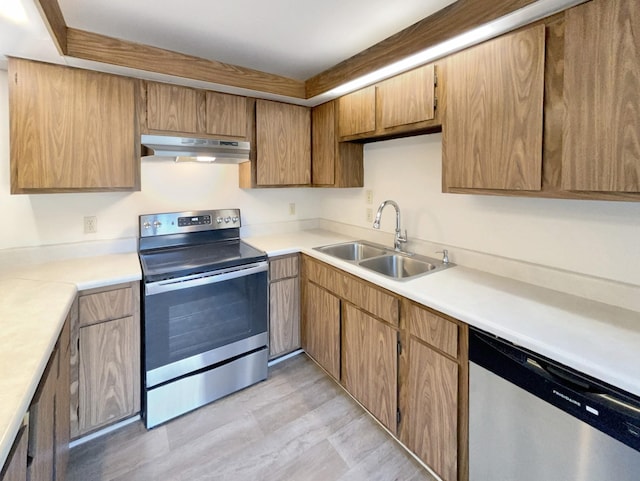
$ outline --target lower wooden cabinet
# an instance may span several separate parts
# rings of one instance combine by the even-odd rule
[[[24,425],[20,429],[10,451],[4,466],[0,472],[0,481],[27,481],[28,444],[28,425]]]
[[[302,348],[407,447],[436,472],[445,481],[467,481],[468,474],[468,328],[466,324],[447,317],[310,257],[302,256],[303,313],[302,322]]]
[[[300,347],[300,295],[298,270],[298,254],[275,257],[269,260],[270,284],[269,349],[269,358],[273,359],[293,351]]]
[[[72,346],[76,349],[72,352],[71,373],[71,437],[75,438],[137,414],[140,410],[141,383],[140,378],[140,340],[139,287],[138,282],[106,288],[80,292],[78,317],[72,332]]]
[[[397,430],[397,352],[398,332],[394,328],[345,302],[343,309],[342,328],[342,382],[346,389],[385,426],[394,434]]]
[[[304,289],[304,299],[305,307],[302,325],[302,347],[312,358],[332,376],[336,379],[340,380],[340,299],[334,295],[312,283],[306,282]]]

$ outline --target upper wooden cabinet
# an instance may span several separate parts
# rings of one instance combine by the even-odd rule
[[[9,95],[11,162],[11,193],[20,193],[140,190],[140,148],[138,110],[139,80],[90,71],[11,58],[9,62]]]
[[[640,3],[636,0],[594,0],[566,11],[564,70],[564,97],[566,113],[563,143],[562,188],[567,190],[582,191],[640,193]]]
[[[339,121],[339,136],[341,140],[364,140],[373,138],[422,132],[439,127],[436,106],[436,89],[435,66],[431,64],[410,71],[344,96],[338,99]]]
[[[312,184],[318,186],[347,187],[362,187],[364,183],[363,160],[363,145],[357,143],[339,142],[337,134],[337,101],[332,101],[312,108]]]
[[[246,97],[196,89],[175,85],[151,82],[147,82],[146,95],[146,131],[153,133],[165,133],[196,134],[208,136],[220,136],[246,139],[248,135],[248,102]]]
[[[256,100],[256,147],[257,151],[256,162],[256,182],[258,186],[291,185],[309,185],[311,181],[311,114],[309,108],[295,105],[263,100]]]
[[[542,183],[542,153],[544,82],[545,25],[537,25],[509,35],[503,36],[456,54],[447,59],[446,109],[443,124],[443,171],[445,188],[503,189],[514,190],[540,190]]]

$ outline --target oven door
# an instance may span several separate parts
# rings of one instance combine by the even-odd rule
[[[267,329],[268,317],[268,262],[260,262],[213,272],[146,284],[144,297],[145,383],[147,389],[179,377],[265,347],[268,341]]]

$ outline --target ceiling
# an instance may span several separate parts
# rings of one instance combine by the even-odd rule
[[[185,0],[180,2],[164,0],[58,0],[67,26],[122,39],[301,80],[307,79],[400,31],[450,4],[456,0],[400,0],[396,2],[385,0],[328,0],[316,1],[282,0],[259,1],[253,0]],[[68,63],[58,54],[33,0],[2,0],[16,5],[14,19],[0,15],[0,54],[24,57],[56,63]]]

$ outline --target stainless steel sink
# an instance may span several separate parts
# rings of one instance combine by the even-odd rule
[[[316,248],[316,250],[341,259],[351,261],[360,261],[364,259],[370,258],[383,255],[387,253],[387,250],[378,246],[361,241],[353,241],[355,242],[350,242],[325,246]]]
[[[405,281],[454,266],[452,263],[446,263],[429,257],[401,252],[365,241],[361,240],[330,245],[314,248],[318,251],[349,262],[395,280]]]
[[[360,266],[374,271],[380,274],[399,280],[417,276],[435,270],[438,266],[428,261],[424,261],[398,254],[392,254],[366,260],[359,263]]]

